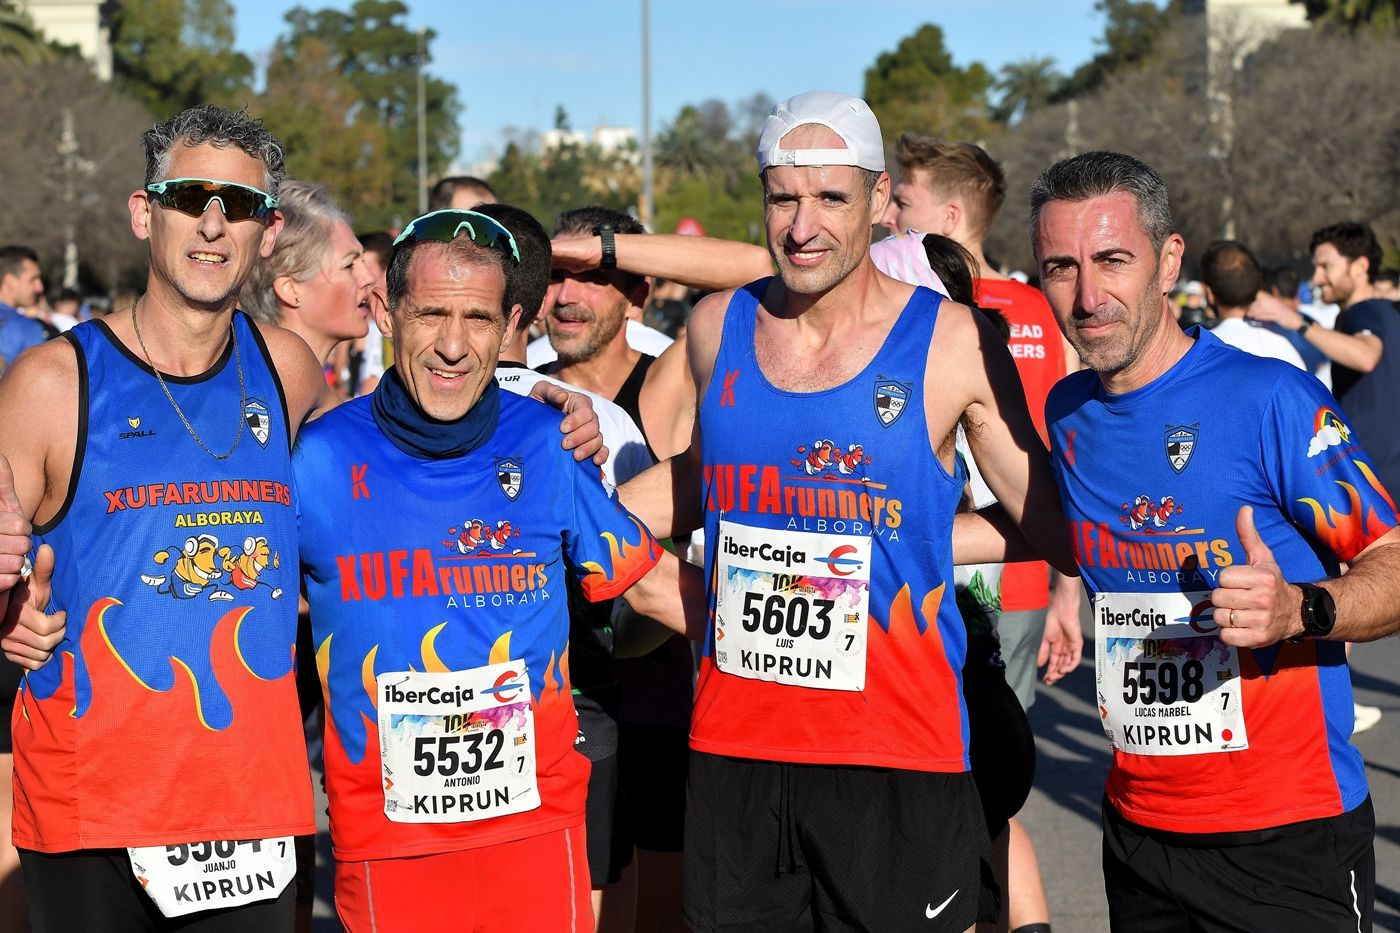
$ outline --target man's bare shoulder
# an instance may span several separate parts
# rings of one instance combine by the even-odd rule
[[[286,395],[290,419],[294,427],[302,422],[318,405],[326,388],[322,367],[309,347],[300,336],[279,326],[260,322],[253,322],[263,339]]]
[[[968,306],[945,299],[940,306],[933,338],[929,348],[927,374],[929,381],[947,390],[957,385],[977,393],[979,387],[1000,379],[1009,373],[1015,379],[1014,367],[1005,340],[990,319]],[[975,360],[983,365],[968,365]]]
[[[969,306],[945,298],[939,305],[933,343],[930,348],[931,354],[961,353],[976,348],[983,338],[983,325],[993,338],[999,339],[995,329],[983,315],[975,313]]]
[[[0,452],[7,457],[14,474],[16,491],[26,515],[32,519],[42,511],[45,521],[66,494],[78,430],[80,373],[77,352],[67,339],[55,339],[20,353],[0,380]]]
[[[696,303],[686,323],[686,343],[692,371],[698,381],[703,377],[708,377],[719,351],[726,312],[738,289],[727,289],[706,296]]]
[[[42,427],[47,419],[34,419],[33,415],[39,411],[65,411],[72,407],[68,402],[77,398],[78,389],[78,360],[76,351],[67,339],[56,338],[28,349],[15,358],[0,380],[0,404],[8,416],[7,421],[17,417],[25,421],[30,428]],[[24,407],[28,405],[39,405],[43,408]]]
[[[655,361],[648,370],[646,378],[646,385],[661,387],[667,391],[684,390],[692,386],[689,365],[689,330],[680,335]]]

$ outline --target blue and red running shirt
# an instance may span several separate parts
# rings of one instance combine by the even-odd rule
[[[293,475],[299,498],[302,566],[326,705],[325,763],[335,857],[349,861],[443,853],[522,839],[582,824],[589,765],[573,748],[577,730],[569,677],[566,573],[578,577],[584,596],[594,601],[618,596],[654,566],[660,552],[650,533],[606,492],[596,465],[575,462],[560,446],[559,413],[534,400],[501,391],[499,425],[484,445],[460,457],[425,460],[402,451],[378,429],[368,396],[342,405],[303,429],[293,455]],[[387,716],[386,700],[401,710]]]
[[[1058,383],[1046,403],[1053,462],[1079,565],[1095,616],[1099,711],[1114,747],[1106,797],[1125,819],[1144,827],[1182,833],[1243,832],[1344,813],[1368,796],[1361,755],[1350,743],[1354,703],[1343,642],[1314,639],[1237,652],[1220,642],[1209,598],[1222,569],[1248,560],[1235,530],[1240,507],[1253,506],[1255,526],[1289,582],[1326,579],[1396,524],[1396,510],[1345,414],[1317,379],[1287,364],[1242,352],[1195,328],[1193,346],[1175,365],[1148,385],[1120,395],[1107,394],[1095,372],[1081,371]]]
[[[705,753],[774,761],[867,766],[938,772],[967,771],[967,724],[960,683],[967,638],[952,586],[951,523],[965,480],[960,463],[951,475],[932,450],[924,405],[925,369],[941,299],[927,288],[916,288],[874,358],[858,375],[828,390],[796,393],[770,384],[756,360],[754,338],[758,304],[769,279],[736,291],[729,305],[712,378],[701,406],[707,572],[713,620],[702,657],[691,732],[691,747]]]
[[[209,371],[188,377],[162,376],[179,409],[172,407],[152,368],[99,321],[79,324],[65,335],[77,357],[79,436],[67,501],[56,516],[35,529],[35,545],[50,544],[56,554],[51,611],[67,611],[65,638],[45,666],[26,675],[13,716],[15,763],[14,844],[46,852],[261,838],[314,832],[311,787],[294,681],[294,648],[297,621],[296,520],[292,501],[288,421],[280,383],[259,331],[242,312],[232,314],[232,339]],[[209,447],[231,453],[217,461],[190,434],[185,418]]]

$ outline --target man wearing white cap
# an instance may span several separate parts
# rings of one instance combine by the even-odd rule
[[[1068,571],[1072,568],[1052,481],[1006,346],[990,324],[965,307],[883,275],[870,260],[869,230],[885,210],[890,190],[878,123],[863,100],[815,91],[778,104],[764,126],[758,149],[769,249],[779,275],[704,298],[689,320],[689,355],[701,405],[691,449],[641,476],[622,491],[629,506],[660,535],[704,525],[712,623],[706,636],[692,724],[686,832],[685,920],[696,931],[841,927],[962,931],[995,913],[994,891],[986,891],[988,843],[967,759],[967,721],[959,686],[966,638],[952,589],[952,520],[964,480],[952,449],[955,427],[963,420],[985,478],[1027,539]]]

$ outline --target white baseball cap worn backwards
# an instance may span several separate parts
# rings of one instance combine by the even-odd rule
[[[813,91],[792,97],[776,105],[763,124],[756,152],[760,172],[773,165],[795,166],[848,165],[876,172],[885,171],[885,159],[881,132],[877,119],[866,102],[858,98],[833,92]],[[847,144],[845,149],[783,149],[780,141],[794,128],[809,124],[821,125],[835,132]]]

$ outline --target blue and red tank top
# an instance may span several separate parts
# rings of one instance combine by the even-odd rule
[[[967,769],[967,722],[960,689],[966,634],[956,606],[951,562],[951,524],[965,479],[959,466],[951,476],[932,450],[924,410],[925,368],[941,298],[929,289],[916,289],[878,352],[861,373],[836,388],[808,393],[781,390],[768,381],[755,358],[756,309],[769,279],[738,289],[728,307],[714,371],[701,407],[707,557],[712,621],[701,664],[691,737],[692,747],[701,752],[765,760],[960,772]]]
[[[577,579],[584,595],[593,601],[617,597],[650,569],[660,554],[653,537],[606,490],[594,465],[577,463],[560,446],[559,413],[534,400],[501,391],[499,426],[484,445],[462,456],[428,460],[403,451],[379,430],[369,396],[344,404],[303,429],[293,458],[301,521],[302,565],[326,704],[325,761],[333,846],[340,861],[412,856],[489,846],[575,826],[582,822],[589,764],[574,748],[577,729],[569,671],[567,574]]]
[[[1167,373],[1133,392],[1109,395],[1094,372],[1073,373],[1054,388],[1046,405],[1053,462],[1084,583],[1094,605],[1099,710],[1114,749],[1106,796],[1125,818],[1144,827],[1183,833],[1244,832],[1347,812],[1368,794],[1361,755],[1350,742],[1354,703],[1343,642],[1310,639],[1256,650],[1230,648],[1218,639],[1210,597],[1222,569],[1247,560],[1235,530],[1238,511],[1252,505],[1256,527],[1290,582],[1325,579],[1396,524],[1396,509],[1344,412],[1317,379],[1283,362],[1251,355],[1225,345],[1208,331],[1193,329],[1194,345]]]
[[[235,338],[208,372],[192,377],[163,376],[182,412],[210,449],[226,451],[242,431],[233,453],[220,462],[200,448],[162,391],[151,368],[98,321],[80,324],[66,335],[79,359],[79,436],[68,498],[54,518],[36,529],[35,542],[51,544],[56,554],[52,607],[67,612],[66,636],[49,663],[25,677],[13,715],[16,778],[14,843],[44,852],[277,836],[314,831],[310,783],[293,673],[298,590],[296,519],[292,501],[288,421],[281,386],[261,336],[242,313],[233,313]]]

